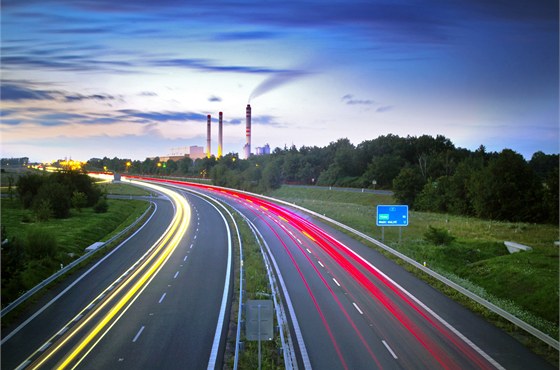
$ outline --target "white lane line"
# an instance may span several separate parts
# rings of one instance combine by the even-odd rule
[[[196,236],[195,234],[194,239],[197,239],[197,235]]]
[[[80,314],[76,316],[73,321],[76,322],[80,320],[83,316],[83,314]]]
[[[320,262],[322,261],[318,261],[319,265],[321,265],[324,269],[325,266]]]
[[[353,304],[357,311],[362,315],[363,315],[363,312],[354,301]]]
[[[311,252],[307,247],[306,249],[309,254],[311,254]]]
[[[142,326],[139,330],[135,336],[132,341],[133,343],[136,342],[139,337],[143,331],[145,327],[146,326]]]
[[[336,285],[340,287],[341,286],[338,281],[334,278],[331,279],[335,282]]]
[[[193,244],[191,244],[189,248],[192,249],[193,248]]]
[[[50,347],[52,343],[51,342],[47,342],[37,351],[41,352],[45,351],[48,347]]]
[[[298,238],[295,239],[297,240],[299,244],[302,244],[302,241]]]
[[[164,292],[160,299],[158,303],[161,303],[165,297],[166,296],[166,292],[165,294]]]
[[[386,348],[388,350],[395,360],[398,359],[398,358],[395,353],[386,342],[385,340],[382,340],[382,342]]]
[[[56,334],[60,336],[64,334],[69,328],[67,326],[63,328]]]
[[[183,261],[186,261],[188,257],[188,255],[185,256]]]
[[[31,360],[26,360],[26,361],[16,368],[15,370],[19,370],[27,368],[27,367],[31,362]]]
[[[174,276],[174,279],[176,279],[179,273],[179,271],[177,271]]]

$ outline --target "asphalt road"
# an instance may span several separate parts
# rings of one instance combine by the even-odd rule
[[[472,369],[496,368],[519,369],[543,369],[552,368],[548,363],[528,350],[510,336],[448,298],[377,252],[320,222],[310,220],[309,216],[290,212],[278,213],[268,205],[263,206],[254,199],[248,201],[225,193],[202,190],[225,201],[247,216],[260,231],[270,248],[287,288],[303,338],[303,347],[313,368],[322,369],[420,368],[425,369],[451,368]],[[299,350],[300,368],[305,364]]]
[[[70,367],[76,365],[80,368],[162,368],[169,369],[206,368],[213,355],[219,367],[225,344],[224,330],[218,330],[217,323],[222,303],[228,259],[228,235],[222,216],[206,202],[191,196],[189,200],[191,213],[187,231],[179,229],[166,241],[158,242],[174,218],[177,203],[174,207],[168,199],[156,198],[157,211],[147,224],[100,263],[84,268],[50,291],[22,315],[20,321],[2,331],[1,360],[2,370],[39,365],[39,369],[59,366],[71,357]],[[67,356],[76,351],[84,345],[77,357]],[[102,328],[101,323],[108,317],[107,321]],[[133,295],[133,287],[139,287]],[[153,246],[153,251],[146,253]]]

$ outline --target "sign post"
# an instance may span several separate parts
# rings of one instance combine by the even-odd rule
[[[402,226],[408,226],[408,205],[377,205],[377,214],[376,225],[382,227],[382,241],[384,241],[384,226],[399,226],[399,243],[401,242],[402,236]]]

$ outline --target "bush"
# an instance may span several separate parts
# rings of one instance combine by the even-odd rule
[[[57,253],[58,245],[55,235],[48,231],[44,229],[38,228],[31,228],[28,233],[26,242],[24,246],[27,256],[31,259],[42,259],[48,257],[55,257]]]
[[[93,208],[95,213],[103,213],[107,212],[109,206],[108,203],[105,198],[101,198],[95,205]]]
[[[53,212],[51,202],[49,199],[41,199],[38,203],[35,210],[36,216],[38,221],[47,221],[53,216]]]
[[[450,234],[447,230],[433,227],[430,225],[428,231],[424,235],[425,240],[436,245],[450,245],[456,238]]]
[[[87,206],[87,202],[88,200],[86,194],[82,192],[76,191],[74,191],[72,195],[72,199],[71,200],[73,207],[77,209],[81,213],[81,209]]]

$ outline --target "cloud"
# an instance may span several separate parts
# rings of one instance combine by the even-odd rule
[[[277,32],[259,31],[247,31],[243,32],[232,32],[218,33],[212,36],[210,40],[219,41],[236,41],[259,40],[266,40],[273,39],[279,37],[279,35]]]
[[[394,107],[390,105],[386,106],[382,106],[376,109],[376,112],[381,113],[387,112],[393,110]]]
[[[150,97],[154,97],[159,95],[157,93],[148,91],[145,91],[138,94],[139,96]]]
[[[0,98],[3,100],[10,100],[14,101],[27,100],[46,100],[53,99],[52,93],[48,91],[36,90],[12,84],[6,84],[4,83],[0,85]]]
[[[108,94],[98,94],[88,95],[77,94],[73,95],[65,95],[64,98],[66,101],[71,102],[87,100],[94,100],[101,101],[114,100],[118,99],[116,97]]]
[[[176,67],[193,69],[211,72],[230,72],[255,74],[261,74],[282,72],[282,70],[267,67],[263,67],[226,65],[216,65],[207,59],[174,58],[169,59],[158,59],[149,61],[148,65],[152,67]]]
[[[208,101],[213,102],[221,102],[222,100],[221,98],[213,95],[208,98]]]
[[[367,100],[357,99],[354,98],[354,95],[350,94],[345,94],[341,99],[341,101],[345,102],[345,104],[350,105],[371,105],[375,104],[375,102],[371,100]]]
[[[160,122],[175,121],[202,121],[206,122],[206,115],[198,113],[186,112],[146,112],[135,110],[119,110],[118,112],[122,113],[126,117],[130,117],[143,119],[145,123],[156,121]]]

